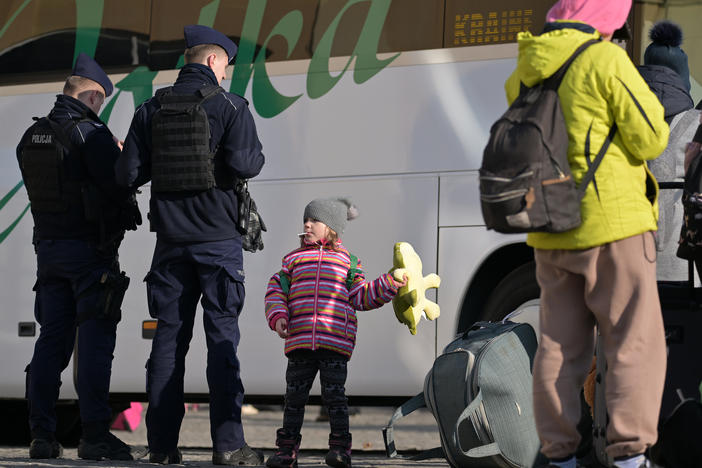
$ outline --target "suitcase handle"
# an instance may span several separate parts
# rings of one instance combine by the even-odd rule
[[[472,458],[482,458],[497,455],[501,455],[501,450],[496,442],[490,443],[465,450],[458,435],[460,425],[468,419],[474,427],[475,434],[479,436],[483,431],[482,429],[475,427],[475,421],[480,420],[480,407],[483,401],[482,390],[479,390],[478,393],[471,403],[465,408],[457,419],[454,431],[454,437],[456,441],[458,449],[466,456]]]

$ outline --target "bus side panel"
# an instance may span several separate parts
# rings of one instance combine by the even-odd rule
[[[499,247],[495,241],[495,235],[487,231],[484,226],[474,226],[470,227],[447,227],[439,229],[439,274],[443,280],[438,294],[443,316],[446,309],[456,311],[451,315],[447,315],[448,320],[441,320],[438,327],[437,338],[439,345],[439,351],[456,336],[458,313],[460,312],[465,293],[475,272],[489,253]]]
[[[501,59],[388,67],[366,82],[357,85],[353,80],[353,70],[348,71],[328,94],[313,100],[304,94],[285,112],[271,119],[258,119],[257,124],[267,162],[260,177],[272,179],[407,173],[474,170],[479,169],[483,150],[491,125],[507,107],[503,84],[514,67],[514,59]],[[306,75],[287,75],[272,77],[273,84],[282,94],[291,95],[304,92]],[[418,52],[413,57],[422,57]]]

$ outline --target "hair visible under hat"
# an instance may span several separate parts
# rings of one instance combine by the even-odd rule
[[[665,20],[657,23],[650,29],[649,36],[652,42],[646,49],[644,55],[644,65],[656,65],[668,67],[677,73],[689,92],[690,88],[688,57],[680,46],[682,44],[683,34],[679,26],[672,22]]]
[[[355,219],[359,213],[357,208],[348,197],[333,197],[335,198],[316,199],[310,202],[305,208],[303,218],[303,222],[307,219],[313,219],[321,222],[341,236],[346,226],[348,220]]]

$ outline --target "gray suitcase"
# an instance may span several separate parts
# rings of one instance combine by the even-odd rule
[[[398,408],[383,431],[387,455],[392,458],[397,455],[394,442],[393,427],[397,420],[418,408],[426,406],[431,410],[437,422],[442,447],[419,456],[443,455],[452,467],[468,467],[531,468],[537,460],[540,445],[534,422],[532,396],[532,369],[537,343],[533,328],[528,324],[507,322],[503,323],[478,322],[469,330],[450,343],[435,361],[425,380],[424,391]]]

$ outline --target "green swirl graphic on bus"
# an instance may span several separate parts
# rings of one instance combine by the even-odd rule
[[[356,84],[362,84],[374,76],[399,56],[399,52],[380,61],[377,57],[379,42],[392,0],[348,0],[336,15],[321,36],[311,56],[306,77],[306,94],[311,99],[317,99],[328,93],[339,81],[355,60],[353,79]],[[296,9],[289,11],[275,24],[266,38],[261,41],[260,36],[268,0],[249,0],[244,17],[238,53],[235,61],[229,91],[244,96],[250,82],[253,107],[258,115],[264,118],[276,117],[296,102],[305,92],[289,96],[282,94],[272,83],[266,68],[266,53],[269,43],[277,37],[286,40],[288,60],[300,40],[304,22],[303,12]],[[75,42],[73,60],[82,52],[94,57],[101,31],[105,9],[105,0],[75,0]],[[333,43],[345,14],[357,4],[366,4],[368,8],[366,16],[352,52],[342,70],[333,76],[329,68]],[[158,72],[139,65],[115,85],[116,91],[112,99],[107,102],[100,115],[101,120],[109,123],[114,107],[124,92],[131,93],[135,108],[153,95],[153,82]],[[214,0],[201,8],[197,23],[213,27],[219,11],[220,0]],[[10,16],[0,30],[1,38],[33,0],[25,0]],[[19,214],[0,234],[0,244],[9,235],[29,209],[28,203]],[[0,211],[24,184],[21,181],[0,200]],[[181,55],[177,67],[183,66],[183,59]]]

